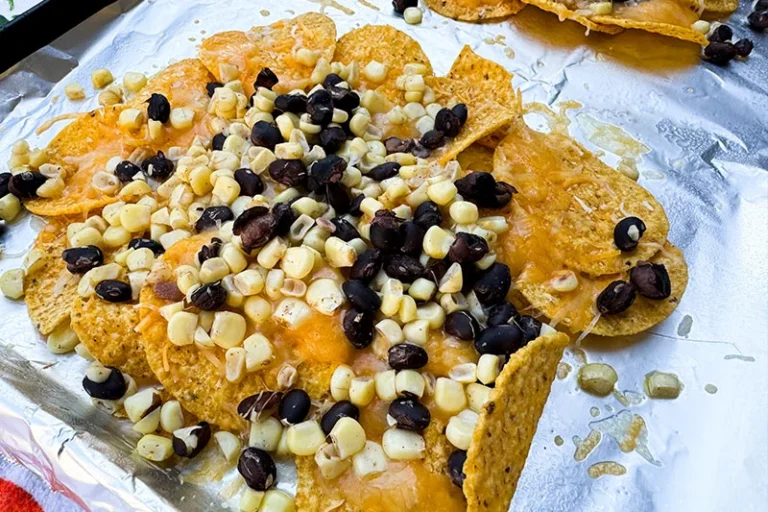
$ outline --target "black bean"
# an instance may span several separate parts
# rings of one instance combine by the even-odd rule
[[[302,422],[308,415],[311,405],[311,400],[309,396],[304,390],[298,389],[293,389],[285,394],[282,399],[279,406],[278,415],[284,422],[292,425]]]
[[[125,394],[127,387],[127,383],[123,374],[116,368],[111,366],[107,366],[102,368],[96,367],[90,368],[86,370],[86,374],[82,382],[84,388],[87,394],[93,398],[108,400],[118,400]],[[95,374],[100,374],[98,379],[92,380]],[[109,372],[105,378],[103,373]]]
[[[444,325],[445,332],[459,339],[466,341],[474,340],[480,331],[480,326],[474,316],[468,312],[464,311],[456,311],[447,315]]]
[[[735,46],[731,43],[711,42],[704,48],[704,55],[709,61],[716,65],[723,66],[728,64],[738,54]]]
[[[289,233],[291,225],[299,217],[287,201],[273,205],[272,214],[276,223],[273,233],[278,236],[283,236]]]
[[[757,1],[754,6],[753,10],[757,12],[764,11],[768,11],[768,0],[757,0]]]
[[[211,229],[217,229],[225,222],[234,219],[234,214],[228,206],[212,206],[205,208],[202,214],[195,224],[195,229],[199,232]]]
[[[347,338],[353,346],[359,349],[363,349],[370,345],[373,340],[374,334],[374,314],[352,308],[344,314],[343,321],[343,330]]]
[[[156,155],[148,158],[143,161],[141,166],[143,171],[148,177],[160,180],[164,180],[173,174],[175,167],[174,163],[164,155],[163,151],[158,151]]]
[[[378,310],[381,304],[381,300],[379,296],[363,282],[359,280],[350,280],[342,283],[342,290],[353,307],[359,310],[367,312],[374,313]]]
[[[329,435],[336,423],[343,417],[349,417],[358,420],[360,415],[358,407],[346,400],[343,400],[336,403],[322,416],[321,423],[321,428],[326,435]]]
[[[370,171],[367,176],[374,180],[378,181],[382,181],[386,179],[391,178],[398,175],[399,169],[401,168],[401,164],[394,162],[385,162],[385,163],[378,165],[372,169]]]
[[[105,280],[98,283],[95,287],[95,292],[97,296],[106,301],[116,303],[129,301],[132,297],[132,293],[131,286],[124,282],[116,280]]]
[[[234,176],[235,181],[240,185],[240,196],[252,196],[263,193],[265,187],[263,181],[258,175],[248,168],[240,168],[235,171]]]
[[[126,183],[132,181],[135,175],[141,172],[141,168],[137,165],[127,160],[125,160],[117,164],[115,168],[115,173],[118,178],[121,182]]]
[[[256,491],[262,492],[267,490],[274,485],[276,478],[276,467],[273,460],[268,453],[258,448],[248,447],[240,454],[238,462],[238,471],[245,481],[248,487]]]
[[[511,275],[508,265],[496,262],[480,274],[474,284],[473,288],[478,299],[483,305],[488,306],[501,302],[505,299],[508,292],[511,286]]]
[[[461,293],[468,294],[472,291],[477,280],[482,271],[476,267],[476,265],[471,263],[467,263],[462,265],[462,288]]]
[[[524,343],[527,343],[539,337],[541,332],[542,323],[530,315],[524,315],[516,320],[517,325],[519,326],[523,334]]]
[[[431,150],[426,147],[419,141],[414,141],[413,146],[409,152],[418,158],[428,158],[431,154]]]
[[[460,450],[454,450],[448,458],[447,466],[449,476],[453,484],[462,489],[466,476],[463,469],[467,456],[466,451]]]
[[[302,94],[282,94],[277,96],[274,103],[276,108],[284,112],[288,112],[296,114],[300,114],[305,112],[307,107],[307,97]]]
[[[321,106],[333,108],[333,97],[330,91],[323,89],[317,89],[308,96],[307,107],[307,112],[311,114],[313,109],[319,106]]]
[[[241,237],[241,241],[243,249],[248,252],[267,244],[272,237],[276,224],[275,216],[265,207],[257,206],[246,210],[235,219],[233,227],[233,234]]]
[[[409,369],[418,369],[424,367],[428,362],[428,353],[421,347],[411,343],[399,343],[391,347],[388,352],[388,363],[391,368],[398,371]]]
[[[488,313],[488,317],[486,322],[489,327],[511,323],[513,320],[517,320],[519,318],[519,314],[515,306],[508,302],[502,302],[491,307]]]
[[[3,197],[9,193],[9,183],[13,173],[7,172],[4,173],[0,173],[0,198]]]
[[[447,257],[449,261],[463,264],[476,262],[483,258],[489,251],[488,245],[485,239],[477,235],[464,232],[458,232],[456,237],[449,250]]]
[[[406,398],[398,398],[391,403],[388,410],[388,414],[397,422],[397,427],[409,431],[421,432],[429,426],[431,419],[431,415],[428,408],[413,398],[408,397]]]
[[[37,197],[37,190],[46,182],[47,178],[41,173],[33,171],[24,171],[13,175],[9,178],[8,185],[8,191],[18,198],[32,198]]]
[[[401,249],[403,253],[413,256],[417,256],[421,253],[423,244],[423,239],[425,235],[425,230],[413,221],[407,221],[400,225],[400,228],[402,243]]]
[[[445,138],[445,134],[441,131],[434,129],[425,133],[421,138],[419,142],[425,148],[429,150],[434,150],[439,148],[443,146],[446,142]]]
[[[153,290],[156,296],[161,299],[176,302],[182,301],[186,295],[180,291],[176,282],[174,281],[161,281],[153,284]]]
[[[369,283],[378,273],[382,266],[382,253],[376,249],[368,249],[357,258],[350,271],[350,279],[359,280],[365,283]]]
[[[171,110],[171,106],[167,98],[161,94],[153,93],[146,102],[148,103],[147,110],[147,115],[150,120],[158,121],[164,124],[169,120]]]
[[[343,88],[334,86],[326,89],[330,94],[332,98],[334,107],[347,112],[350,113],[360,105],[360,96],[350,90]]]
[[[424,272],[421,277],[425,278],[430,280],[439,286],[440,282],[446,273],[450,265],[446,260],[436,260],[429,264],[426,268]]]
[[[398,138],[393,136],[388,138],[384,140],[384,144],[388,155],[395,153],[406,153],[410,152],[414,145],[414,140],[409,138],[403,139]]]
[[[458,103],[451,109],[454,115],[456,115],[460,122],[461,126],[465,125],[468,118],[468,110],[466,105],[462,103]]]
[[[424,267],[417,258],[406,254],[397,253],[393,253],[386,258],[384,268],[386,273],[389,277],[394,278],[406,283],[410,283],[421,277],[424,272]]]
[[[175,454],[181,457],[192,458],[196,456],[203,450],[210,440],[211,436],[211,430],[210,425],[204,421],[194,426],[179,429],[173,432],[172,439],[172,443]]]
[[[711,42],[727,42],[731,40],[733,36],[733,32],[731,28],[724,24],[720,24],[709,34],[708,39]]]
[[[325,194],[327,201],[337,214],[344,214],[348,212],[350,207],[351,202],[346,187],[340,183],[330,183],[325,186]]]
[[[669,275],[664,265],[640,261],[630,272],[630,281],[635,287],[640,295],[647,298],[655,300],[660,300],[668,298],[671,294],[671,283]]]
[[[336,229],[333,232],[333,236],[339,238],[344,241],[348,242],[356,238],[360,238],[361,236],[357,229],[348,221],[341,217],[336,217],[330,220]]]
[[[407,7],[416,7],[418,4],[418,0],[392,0],[392,4],[395,12],[402,15]]]
[[[279,129],[273,124],[263,120],[255,123],[252,129],[250,138],[252,143],[256,146],[264,147],[274,151],[276,145],[283,142],[283,137]]]
[[[260,87],[264,87],[271,90],[279,81],[279,80],[275,73],[268,67],[264,67],[258,74],[256,79],[254,83],[254,89],[258,89]]]
[[[497,182],[496,186],[492,195],[477,202],[478,206],[488,208],[499,209],[504,207],[511,201],[513,194],[518,191],[512,186],[504,182]]]
[[[164,247],[158,242],[152,239],[139,237],[140,238],[135,238],[129,241],[128,248],[133,249],[147,248],[151,250],[156,258],[164,253],[165,251]]]
[[[325,79],[324,79],[322,84],[325,89],[336,86],[345,80],[337,74],[333,73],[329,73],[331,74],[326,75]]]
[[[322,105],[317,105],[312,109],[312,113],[310,115],[310,120],[312,124],[324,127],[331,123],[333,118],[333,107]]]
[[[104,260],[104,255],[99,247],[92,245],[65,249],[62,254],[62,258],[66,263],[67,270],[73,274],[83,274],[90,270],[103,264]]]
[[[436,113],[435,122],[435,129],[443,132],[446,137],[456,137],[459,133],[461,129],[462,123],[458,116],[451,110],[447,108],[443,108]]]
[[[489,172],[474,171],[459,179],[454,182],[459,192],[465,200],[470,200],[474,202],[480,198],[494,194],[496,185],[496,180]]]
[[[419,226],[426,231],[433,226],[440,226],[442,223],[442,215],[437,204],[431,201],[425,201],[419,205],[414,213],[413,220]]]
[[[339,183],[342,179],[344,170],[347,168],[347,161],[336,155],[331,155],[327,157],[316,161],[311,164],[308,171],[307,188],[312,192],[320,191],[326,185],[333,183]]]
[[[332,154],[338,151],[346,141],[347,137],[343,129],[337,126],[329,126],[324,128],[323,128],[319,135],[319,144],[327,154]]]
[[[475,339],[475,349],[481,354],[509,355],[515,352],[524,346],[525,342],[522,331],[517,325],[506,324],[493,327],[489,327],[482,331]]]
[[[278,406],[282,398],[283,393],[275,391],[263,391],[247,397],[238,404],[237,411],[239,416],[246,420],[253,421],[257,421],[270,415]]]
[[[269,174],[277,182],[290,187],[306,187],[308,174],[306,169],[301,160],[293,160],[279,159],[270,163],[268,167]]]
[[[197,257],[199,263],[201,264],[205,261],[214,257],[218,257],[220,249],[224,242],[220,239],[215,237],[211,239],[210,244],[202,246],[198,252]]]
[[[206,85],[206,90],[209,97],[213,96],[215,92],[215,89],[222,87],[223,87],[223,84],[219,82],[208,82]]]
[[[747,19],[750,27],[754,30],[761,32],[767,28],[768,28],[768,11],[756,11],[749,14]]]
[[[752,41],[748,39],[742,39],[734,43],[738,56],[744,58],[748,57],[751,53],[754,47],[754,45]]]
[[[360,209],[360,205],[366,196],[363,194],[359,194],[352,199],[350,205],[349,212],[351,216],[358,217],[362,217],[363,213]]]
[[[395,250],[400,247],[402,243],[399,228],[399,220],[393,212],[383,209],[377,211],[370,225],[370,241],[373,246],[385,252],[390,252]]]
[[[636,217],[627,217],[618,222],[615,227],[613,233],[615,245],[623,252],[633,251],[636,248],[639,240],[643,235],[646,230],[646,226],[642,220]]]
[[[630,283],[622,280],[617,280],[610,283],[597,297],[596,304],[599,312],[603,314],[609,315],[621,313],[630,307],[636,298],[636,294],[634,286]]]
[[[219,133],[214,136],[212,140],[212,149],[216,151],[219,151],[223,149],[224,142],[225,142],[227,137],[223,133]]]
[[[221,281],[205,284],[196,289],[191,296],[191,304],[203,311],[215,311],[219,309],[225,304],[227,297],[227,290],[222,286]]]

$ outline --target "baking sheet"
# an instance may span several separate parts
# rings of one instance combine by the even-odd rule
[[[763,510],[768,500],[768,170],[768,36],[751,33],[743,23],[750,6],[743,6],[730,23],[738,37],[751,36],[756,48],[749,60],[721,68],[698,62],[697,46],[639,32],[584,37],[584,28],[529,7],[509,21],[476,25],[452,22],[427,11],[421,25],[409,26],[392,14],[389,0],[338,0],[335,8],[311,1],[208,1],[120,1],[0,77],[0,162],[7,162],[13,141],[26,137],[32,146],[43,146],[58,127],[38,138],[32,134],[42,121],[59,114],[97,106],[95,94],[90,88],[90,70],[107,66],[118,79],[128,70],[152,73],[173,61],[194,55],[201,39],[217,31],[248,28],[321,8],[335,20],[340,34],[367,23],[388,23],[408,32],[422,44],[439,74],[447,71],[464,43],[511,70],[526,102],[541,102],[554,107],[565,101],[578,101],[583,107],[569,111],[571,133],[592,150],[602,150],[611,165],[638,140],[651,151],[636,157],[642,185],[650,189],[666,209],[671,222],[670,240],[684,250],[691,272],[690,285],[676,313],[644,335],[618,339],[587,338],[580,349],[570,347],[563,361],[575,369],[555,382],[512,506],[513,510],[655,511],[660,510]],[[86,363],[76,355],[58,356],[49,353],[31,325],[23,304],[0,299],[0,452],[27,466],[88,510],[220,510],[237,502],[222,497],[236,475],[231,472],[219,483],[178,485],[194,476],[194,466],[159,467],[130,454],[139,436],[127,425],[92,407],[80,384]],[[619,373],[620,397],[595,398],[577,390],[576,371],[582,360],[610,363]],[[3,234],[0,271],[19,266],[41,222],[28,215]],[[685,387],[677,400],[648,400],[643,393],[643,377],[654,369],[678,374]],[[642,417],[647,427],[646,449],[623,453],[609,426],[633,415]],[[608,431],[584,461],[574,461],[574,437],[585,439],[592,429]],[[591,479],[587,468],[605,460],[624,465],[627,474]],[[69,103],[62,88],[72,80],[86,87],[88,102]],[[292,491],[291,468],[281,467],[280,487]]]

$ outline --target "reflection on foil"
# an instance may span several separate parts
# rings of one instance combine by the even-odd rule
[[[642,417],[627,410],[622,410],[615,415],[604,419],[592,422],[588,425],[594,430],[590,433],[597,432],[613,439],[619,446],[622,452],[627,453],[635,451],[650,463],[657,466],[661,464],[651,453],[648,444],[648,432],[645,421]]]

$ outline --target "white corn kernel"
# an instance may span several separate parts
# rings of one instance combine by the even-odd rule
[[[325,442],[325,436],[318,422],[314,420],[309,420],[292,426],[288,428],[287,437],[287,445],[290,452],[296,455],[303,456],[309,456],[314,454]]]
[[[112,74],[109,70],[104,68],[100,68],[92,71],[91,76],[91,80],[92,84],[95,89],[101,89],[107,86],[113,82],[114,78]]]
[[[443,277],[440,281],[439,290],[440,293],[455,293],[460,292],[463,286],[463,273],[461,265],[458,263],[453,263],[448,269]]]
[[[397,398],[397,394],[395,382],[396,382],[396,374],[395,370],[389,370],[385,371],[379,372],[374,377],[375,388],[376,394],[381,401],[390,402]]]
[[[374,217],[376,212],[384,208],[383,204],[375,199],[370,197],[365,197],[367,198],[363,199],[360,205],[360,210],[366,215],[370,217]]]
[[[384,282],[381,289],[382,299],[380,309],[383,314],[389,317],[396,315],[399,311],[403,296],[403,285],[399,280],[390,278]]]
[[[176,278],[176,284],[180,291],[186,295],[193,286],[200,284],[199,272],[194,266],[188,265],[183,265],[175,269],[174,273]]]
[[[589,363],[580,368],[578,376],[578,381],[580,388],[589,393],[600,396],[606,396],[611,393],[618,379],[618,375],[612,367],[603,363]]]
[[[654,371],[647,375],[645,380],[646,390],[649,396],[653,398],[668,399],[674,399],[678,397],[682,387],[678,377],[674,374]]]
[[[435,403],[441,410],[448,413],[455,414],[466,408],[467,404],[466,396],[463,384],[444,377],[439,377],[436,382],[435,391]]]
[[[183,107],[181,108],[172,108],[170,115],[170,121],[172,126],[176,129],[181,130],[190,128],[194,125],[195,111],[190,108]]]
[[[62,354],[70,352],[80,343],[79,339],[76,334],[71,328],[67,321],[59,326],[50,333],[46,342],[49,351],[55,354]]]
[[[399,396],[403,396],[412,395],[420,398],[424,395],[425,387],[425,382],[420,373],[414,370],[403,370],[398,372],[395,379],[396,391]]]
[[[281,301],[276,308],[273,314],[273,318],[277,321],[285,325],[291,329],[297,329],[308,320],[311,315],[311,310],[307,304],[300,300],[292,298],[286,298]]]
[[[484,405],[489,399],[492,390],[493,389],[477,382],[468,383],[466,390],[468,399],[468,405],[471,410],[479,414],[481,413]]]
[[[450,370],[448,375],[450,379],[464,384],[475,383],[477,379],[476,374],[477,367],[475,363],[463,363],[455,366]]]
[[[161,410],[160,427],[166,432],[171,433],[179,429],[184,427],[184,420],[183,411],[179,402],[175,400],[172,400],[165,403],[161,406]]]
[[[423,97],[424,93],[419,91],[406,91],[404,96],[405,101],[410,103],[417,102],[423,102]]]
[[[149,227],[151,222],[150,218],[152,213],[149,207],[145,205],[133,204],[128,204],[123,206],[120,212],[120,225],[132,233],[140,233],[146,231]]]
[[[317,279],[310,284],[306,292],[306,299],[308,304],[314,309],[320,313],[331,317],[344,302],[344,296],[338,284],[335,280],[327,279]]]
[[[225,431],[217,431],[213,436],[222,454],[230,464],[237,460],[241,450],[242,444],[239,438],[231,432]]]
[[[473,411],[467,409],[462,411],[459,415],[453,416],[449,421],[445,433],[449,442],[457,448],[463,450],[468,450],[471,443],[475,427],[479,419],[478,414]]]
[[[575,274],[571,271],[566,270],[558,273],[558,274],[550,280],[550,285],[553,290],[558,292],[565,293],[573,291],[577,289],[579,284],[578,279]]]
[[[445,293],[440,298],[440,305],[447,314],[450,314],[457,311],[466,311],[469,307],[467,300],[462,293]]]
[[[279,299],[282,295],[281,291],[285,278],[285,272],[279,269],[272,269],[267,274],[265,281],[265,291],[268,297],[272,299]]]
[[[384,433],[382,437],[382,447],[387,456],[394,460],[414,460],[424,458],[426,448],[424,440],[421,435],[403,429],[391,428]]]
[[[325,243],[325,252],[328,262],[331,266],[336,268],[347,267],[351,267],[357,259],[357,254],[354,248],[348,243],[336,237],[329,237]]]
[[[324,479],[333,480],[345,472],[351,465],[350,460],[341,458],[335,445],[329,443],[325,443],[319,448],[315,454],[315,461]]]
[[[230,269],[225,260],[219,256],[205,260],[202,264],[199,273],[199,279],[204,284],[210,283],[221,280],[230,273]]]
[[[449,213],[451,217],[456,223],[464,225],[472,224],[478,220],[479,213],[476,205],[467,201],[454,201],[449,208]]]
[[[416,320],[417,309],[417,305],[415,299],[408,295],[402,296],[400,307],[398,314],[399,320],[402,324],[406,324],[409,322]]]
[[[384,319],[376,324],[375,327],[376,331],[388,341],[392,345],[402,343],[405,339],[401,328],[394,320],[388,319]]]
[[[246,486],[243,488],[238,506],[239,512],[257,512],[262,504],[263,503],[266,492],[262,491],[256,491]]]
[[[255,323],[257,326],[263,324],[272,314],[272,307],[270,303],[261,297],[253,296],[255,297],[248,297],[244,304],[244,312],[248,319]]]
[[[140,270],[150,270],[154,261],[154,253],[148,248],[144,247],[144,248],[135,249],[127,258],[126,262],[129,270],[131,271]]]
[[[241,272],[234,276],[233,281],[234,285],[242,295],[247,296],[255,295],[261,292],[264,287],[264,280],[260,272],[256,270],[250,269]]]
[[[222,176],[216,180],[212,191],[212,195],[224,204],[228,205],[235,201],[239,196],[241,191],[240,186],[235,179],[226,176]]]
[[[17,197],[10,193],[0,198],[0,218],[6,222],[9,222],[16,218],[21,211],[21,202]]]
[[[295,58],[298,63],[305,66],[315,66],[319,58],[318,52],[304,48],[300,48],[295,51]]]
[[[135,72],[126,72],[123,79],[123,84],[126,89],[131,92],[136,93],[140,91],[147,83],[147,79],[145,75],[141,73]]]
[[[246,353],[245,366],[247,372],[254,372],[269,366],[272,362],[274,354],[272,345],[266,337],[259,333],[255,333],[247,338],[243,342],[243,347]]]
[[[430,200],[442,206],[449,204],[455,197],[457,193],[457,188],[451,180],[446,179],[429,185],[427,189],[427,194]]]
[[[250,429],[248,445],[268,452],[275,452],[282,436],[283,427],[280,421],[276,418],[271,416],[259,421],[252,421]]]
[[[159,308],[159,313],[166,321],[170,321],[171,317],[176,313],[182,311],[184,308],[184,302],[175,302]]]
[[[349,396],[349,400],[355,405],[359,407],[363,407],[369,404],[375,396],[375,383],[373,378],[367,377],[355,377],[350,381]]]
[[[241,347],[232,347],[227,349],[225,355],[225,376],[228,381],[234,383],[240,383],[245,376],[245,350]]]
[[[477,374],[478,380],[484,384],[490,384],[494,382],[499,375],[502,361],[499,356],[491,354],[484,354],[480,356],[477,365]]]
[[[365,78],[373,82],[378,83],[382,83],[386,78],[388,71],[388,69],[386,65],[373,60],[371,61],[363,68],[362,73]]]
[[[693,30],[705,35],[709,33],[711,27],[710,23],[704,20],[698,20],[692,24],[691,27]]]
[[[140,439],[137,445],[137,453],[144,458],[156,462],[164,461],[172,456],[174,452],[171,439],[153,434],[147,434]]]
[[[89,297],[93,295],[95,285],[104,280],[113,279],[117,279],[123,270],[120,265],[116,263],[110,263],[92,269],[85,273],[80,280],[77,289],[78,295],[82,297]]]
[[[198,321],[198,315],[194,313],[184,311],[180,311],[173,314],[168,322],[167,329],[167,335],[169,340],[174,344],[178,346],[191,345],[194,341],[194,336]]]
[[[346,459],[354,455],[359,452],[364,448],[366,440],[366,434],[363,428],[358,421],[350,417],[342,417],[336,423],[330,433],[329,436],[341,459]]]
[[[425,115],[418,119],[415,124],[415,127],[419,132],[422,135],[434,129],[435,125],[435,120],[431,117],[429,115]]]
[[[275,237],[266,244],[261,250],[257,256],[257,261],[263,268],[271,269],[275,267],[288,249],[287,243],[280,237]]]
[[[248,266],[248,262],[243,253],[231,244],[225,244],[220,251],[220,256],[226,263],[231,273],[235,273],[236,274],[242,271]]]
[[[236,313],[225,311],[219,311],[215,313],[213,324],[210,331],[211,340],[217,345],[226,349],[241,345],[245,336],[246,324],[244,317]]]
[[[371,120],[370,116],[362,113],[357,113],[352,116],[349,122],[349,129],[354,135],[358,137],[362,137],[366,132]]]
[[[604,15],[611,14],[613,10],[613,6],[612,2],[595,2],[597,3],[592,3],[588,5],[589,10],[593,13],[597,15]]]
[[[289,278],[302,279],[308,275],[312,270],[315,262],[315,258],[312,252],[307,247],[293,247],[286,250],[281,263],[281,267]]]
[[[426,115],[426,111],[420,103],[412,102],[407,104],[403,108],[404,113],[407,115],[410,120],[414,121]]]
[[[438,226],[432,226],[427,230],[422,243],[424,252],[432,258],[437,259],[444,259],[454,241],[454,237],[452,234]]]
[[[417,319],[428,321],[431,329],[439,329],[443,324],[445,320],[445,311],[436,303],[430,302],[421,306],[417,310]]]
[[[281,289],[281,293],[286,296],[293,297],[302,297],[305,295],[307,288],[306,284],[302,281],[297,279],[291,278],[286,278]]]
[[[350,397],[350,390],[352,382],[355,377],[354,371],[349,367],[345,365],[340,365],[335,370],[331,378],[330,388],[332,397],[337,401],[344,400],[348,400]]]
[[[419,345],[425,345],[428,339],[429,327],[429,322],[426,320],[416,320],[406,324],[403,328],[403,333],[407,341]]]
[[[270,489],[264,493],[264,497],[259,507],[259,512],[295,512],[295,499],[285,492],[275,489]]]
[[[60,177],[48,178],[36,191],[37,195],[42,198],[52,198],[61,196],[65,188],[65,181]],[[94,183],[94,187],[105,193],[110,195],[114,193],[119,185],[119,180],[114,176],[100,171],[94,175],[95,179],[97,175],[106,175],[105,179],[102,179],[100,184],[104,188],[98,188]],[[107,184],[104,183],[106,180]]]
[[[118,126],[123,129],[131,131],[139,130],[144,122],[144,113],[137,109],[129,108],[122,111],[121,112],[118,119]]]
[[[71,82],[64,87],[64,92],[68,99],[73,101],[85,99],[85,92],[82,86],[75,82]]]

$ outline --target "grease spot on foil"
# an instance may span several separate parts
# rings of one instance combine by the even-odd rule
[[[579,348],[574,348],[570,349],[573,356],[576,361],[581,364],[587,364],[587,359],[586,354],[584,350]]]
[[[556,435],[554,439],[554,441],[555,445],[559,447],[563,445],[564,444],[564,440],[561,436],[557,435]]]
[[[320,12],[325,14],[327,8],[331,7],[340,11],[345,14],[350,15],[355,14],[355,11],[346,7],[339,3],[334,0],[309,0],[310,2],[315,3],[321,5]]]
[[[627,390],[624,391],[614,390],[613,395],[623,406],[627,407],[632,406],[636,406],[642,404],[646,398],[644,394],[633,391]]]
[[[592,429],[585,439],[582,440],[579,436],[573,436],[572,440],[576,448],[574,455],[574,461],[580,462],[586,459],[599,444],[602,438],[601,432]]]
[[[598,421],[590,422],[589,427],[613,439],[624,453],[636,452],[652,465],[659,466],[662,464],[652,455],[648,446],[648,432],[645,421],[642,417],[627,410],[622,410],[617,414]]]
[[[730,354],[724,356],[725,361],[726,360],[738,360],[746,362],[754,362],[755,358],[751,356],[747,356],[738,354]]]
[[[576,115],[576,120],[588,139],[598,147],[622,157],[637,157],[650,152],[650,148],[643,144],[622,128],[599,120],[590,114],[584,113]]]
[[[687,338],[691,330],[693,323],[693,318],[689,315],[685,315],[680,322],[677,328],[677,335],[683,337]]]
[[[704,386],[705,391],[710,394],[716,394],[718,391],[718,387],[713,384],[708,384]]]
[[[260,10],[260,14],[265,17],[269,16],[271,12],[265,9],[261,9],[263,10]]]
[[[600,409],[597,407],[591,407],[590,412],[591,416],[594,417],[598,417],[600,414]]]
[[[568,377],[568,376],[572,370],[572,366],[570,364],[563,362],[558,364],[556,375],[558,379],[563,380]]]
[[[606,475],[619,476],[626,474],[626,468],[622,465],[616,462],[610,461],[605,461],[594,464],[588,468],[588,473],[591,478],[596,479]]]

